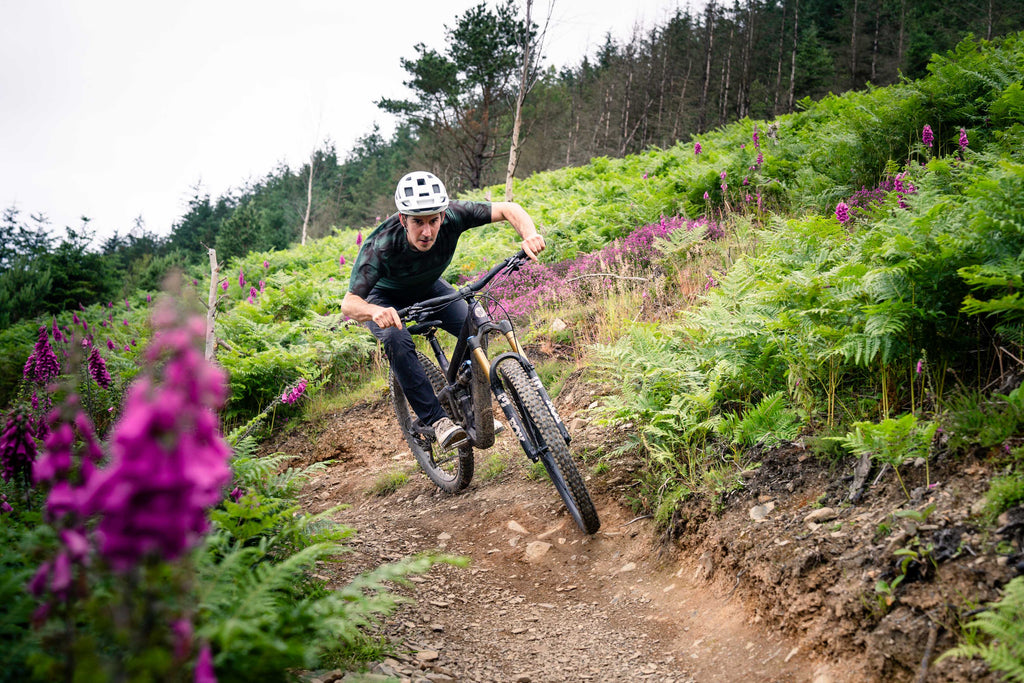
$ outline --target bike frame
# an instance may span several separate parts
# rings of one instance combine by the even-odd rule
[[[473,377],[460,377],[466,367],[488,385],[530,461],[537,461],[542,454],[520,419],[495,370],[503,360],[512,359],[519,363],[537,389],[566,443],[571,442],[571,437],[533,365],[526,356],[516,337],[509,320],[494,321],[474,296],[500,272],[517,270],[526,254],[520,253],[501,262],[478,280],[454,293],[418,303],[399,311],[400,318],[416,320],[416,324],[409,327],[410,334],[424,334],[445,377],[447,385],[438,397],[441,401],[454,401],[457,395],[464,404],[460,406],[464,415],[470,414],[467,403],[472,401],[471,390],[456,394],[455,389],[460,385],[470,388]],[[432,320],[421,322],[416,318],[425,317],[458,299],[466,300],[469,311],[449,360],[435,334],[440,321]],[[507,340],[511,350],[491,360],[486,355],[485,343],[493,334],[499,334]],[[476,424],[464,426],[475,443],[478,430]]]

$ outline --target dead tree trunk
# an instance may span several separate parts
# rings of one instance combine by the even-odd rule
[[[216,345],[215,338],[215,319],[217,311],[217,291],[219,283],[219,267],[215,249],[209,247],[208,252],[211,270],[207,312],[205,347],[205,358],[209,361],[214,358]]]
[[[748,0],[747,10],[746,40],[743,52],[743,58],[741,82],[738,94],[738,117],[741,119],[748,116],[750,108],[750,59],[753,45],[754,23],[753,0]]]
[[[698,132],[702,134],[705,130],[707,115],[707,99],[710,81],[712,56],[713,50],[714,26],[715,0],[711,0],[706,7],[705,26],[705,58],[702,87],[698,110]]]
[[[794,0],[794,14],[793,37],[791,57],[791,68],[788,98],[787,111],[792,113],[795,103],[795,77],[798,40],[799,0]]]
[[[781,89],[781,80],[784,55],[784,44],[788,4],[783,2],[783,14],[780,26],[776,75],[774,92],[773,111],[773,115],[778,115]]]
[[[730,27],[730,32],[728,44],[729,46],[726,60],[723,66],[722,77],[722,84],[720,88],[721,96],[719,116],[719,125],[724,125],[726,121],[728,106],[730,88],[731,72],[731,60],[734,46],[735,24]]]
[[[307,190],[307,204],[302,229],[301,242],[302,246],[306,244],[312,201],[312,196],[313,178],[316,154],[315,151],[311,154],[310,161],[310,166]]]
[[[530,35],[532,4],[532,0],[526,0],[526,14],[524,27],[523,52],[521,78],[515,104],[515,114],[510,148],[505,187],[505,202],[511,202],[513,197],[512,188],[514,175],[518,164],[520,148],[520,137],[522,122],[522,109],[529,86],[531,53],[530,52]]]
[[[852,8],[851,36],[850,47],[850,85],[852,89],[856,86],[857,50],[858,7],[858,0],[854,0]]]

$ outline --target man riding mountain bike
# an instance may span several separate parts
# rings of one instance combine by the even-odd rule
[[[395,193],[396,213],[381,223],[364,241],[352,269],[349,288],[341,304],[342,313],[365,324],[382,344],[393,371],[412,409],[423,423],[432,426],[438,443],[443,450],[455,448],[467,440],[466,432],[446,414],[416,356],[415,343],[400,319],[397,309],[456,291],[440,278],[454,257],[459,237],[468,229],[506,220],[522,238],[521,249],[534,261],[546,245],[530,216],[519,204],[512,202],[474,202],[450,200],[441,180],[429,172],[417,171],[406,174],[398,183]],[[459,334],[468,312],[468,304],[460,298],[439,312],[440,327],[455,337]]]

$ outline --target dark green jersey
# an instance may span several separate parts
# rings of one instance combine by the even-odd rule
[[[408,293],[424,288],[438,279],[452,261],[459,237],[467,230],[491,222],[491,204],[487,202],[450,201],[434,245],[428,252],[418,251],[409,244],[406,233],[396,213],[381,223],[364,241],[353,266],[348,291],[364,299],[374,287],[385,290]]]

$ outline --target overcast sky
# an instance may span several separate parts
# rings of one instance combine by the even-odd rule
[[[169,2],[110,0],[0,0],[0,209],[16,205],[26,220],[29,214],[44,213],[60,235],[65,225],[79,226],[81,215],[91,218],[98,242],[115,231],[126,234],[140,215],[147,229],[164,236],[183,212],[196,182],[214,197],[268,173],[281,161],[296,169],[320,141],[332,139],[341,157],[377,122],[386,136],[393,131],[395,121],[372,103],[380,97],[407,97],[400,57],[414,58],[416,42],[444,50],[445,26],[480,0],[176,0]],[[547,43],[548,65],[577,65],[585,53],[592,56],[608,31],[618,40],[628,39],[633,27],[660,24],[688,0],[555,0]],[[547,12],[548,0],[536,0],[535,12]]]

